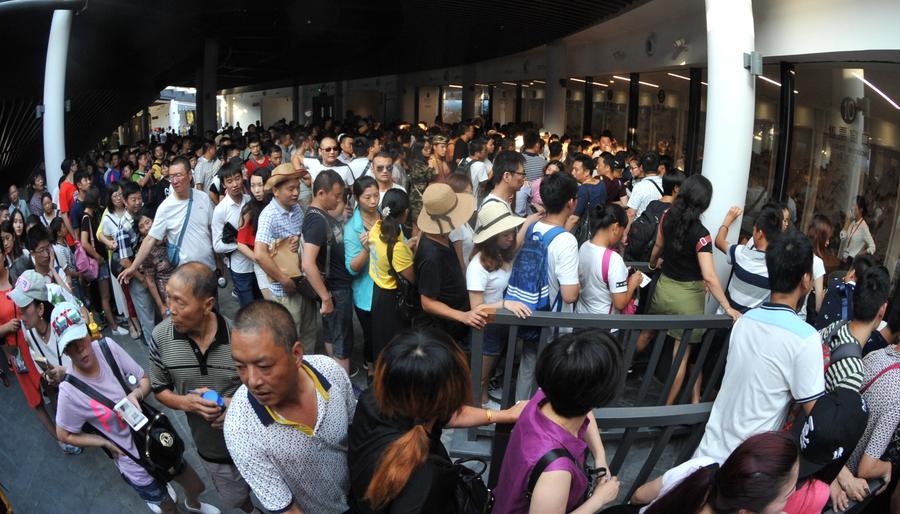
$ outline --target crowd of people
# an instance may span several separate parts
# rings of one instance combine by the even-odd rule
[[[177,449],[184,441],[145,400],[152,393],[159,405],[185,413],[193,442],[223,506],[249,512],[458,512],[460,490],[474,487],[440,442],[443,429],[515,423],[500,471],[492,512],[759,512],[814,513],[864,499],[873,478],[892,485],[892,467],[899,462],[900,303],[886,268],[873,263],[862,198],[841,232],[838,254],[827,248],[834,229],[830,219],[817,215],[804,234],[792,225],[788,208],[775,202],[753,207],[753,219],[734,230],[744,207],[733,206],[713,233],[702,222],[715,188],[703,175],[685,176],[666,153],[623,148],[607,131],[578,140],[520,126],[382,124],[350,115],[343,124],[228,127],[199,136],[173,135],[61,162],[62,179],[51,194],[41,168],[30,177],[23,196],[14,184],[0,210],[0,323],[9,365],[39,422],[66,454],[97,446],[110,454],[123,478],[154,512],[175,513],[178,482],[187,512],[219,512],[197,498],[207,487]],[[628,504],[612,506],[620,487],[610,471],[593,410],[609,404],[627,374],[620,342],[606,331],[562,332],[539,354],[536,330],[521,329],[514,405],[503,410],[494,397],[498,359],[507,350],[508,329],[491,323],[491,314],[502,308],[524,319],[537,311],[627,316],[635,314],[702,315],[709,295],[733,321],[721,385],[696,381],[686,396],[698,403],[704,387],[719,389],[708,424],[693,458],[639,488]],[[473,398],[467,353],[472,330],[484,331],[481,398]],[[140,341],[151,362],[147,370],[103,332]],[[669,331],[675,347],[696,351],[703,332]],[[681,397],[691,358],[681,360],[667,404]],[[714,248],[725,254],[733,272],[723,285],[715,271]],[[232,321],[220,313],[220,291],[233,295],[240,308]],[[644,330],[636,340],[637,351],[646,351],[655,334]],[[136,436],[151,431],[160,435],[163,449]]]

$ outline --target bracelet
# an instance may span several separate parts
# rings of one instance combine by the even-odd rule
[[[650,263],[648,262],[647,266],[650,271],[655,271],[657,268]]]
[[[493,423],[493,416],[491,410],[487,409],[485,409],[485,413],[489,424]]]

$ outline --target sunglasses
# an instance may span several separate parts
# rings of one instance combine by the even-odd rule
[[[322,151],[327,152],[335,152],[339,150],[339,148],[335,146],[336,147],[332,147],[322,148]]]
[[[392,165],[379,165],[375,166],[375,171],[392,171]]]

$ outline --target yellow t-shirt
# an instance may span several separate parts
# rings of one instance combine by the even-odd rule
[[[396,280],[389,274],[390,268],[387,261],[387,244],[381,240],[381,221],[377,221],[370,230],[369,235],[370,258],[369,263],[369,275],[377,286],[383,289],[397,289]],[[393,269],[398,273],[407,269],[413,265],[413,254],[405,242],[405,238],[401,232],[393,251]]]

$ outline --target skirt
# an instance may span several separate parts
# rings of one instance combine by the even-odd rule
[[[692,281],[678,281],[662,273],[659,278],[647,312],[648,314],[698,316],[704,313],[706,295],[704,280]],[[701,341],[704,330],[692,330],[690,343],[696,343]],[[683,329],[673,329],[667,331],[669,336],[680,340],[683,335]]]

